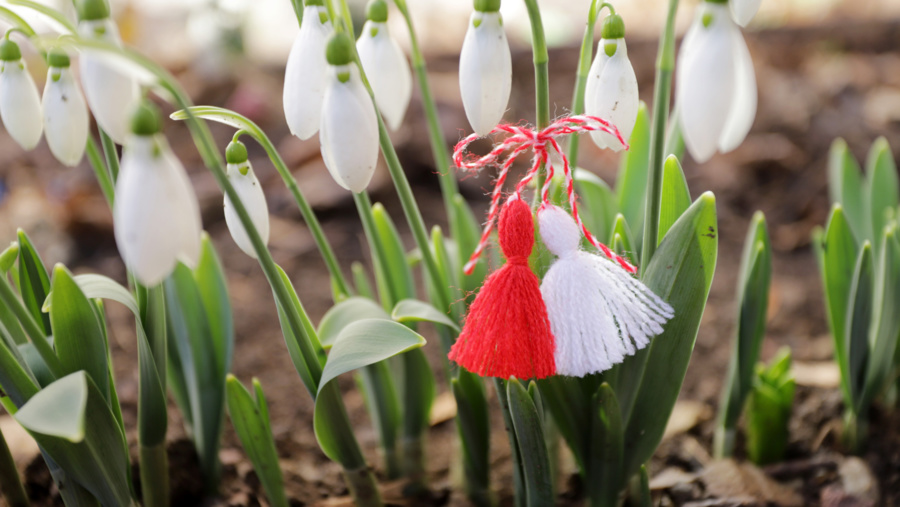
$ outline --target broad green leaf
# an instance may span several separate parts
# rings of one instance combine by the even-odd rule
[[[625,457],[625,470],[626,478],[638,472],[640,466],[650,458],[660,441],[681,387],[694,345],[716,264],[718,232],[714,196],[708,192],[700,196],[672,227],[647,267],[643,279],[650,289],[673,307],[675,316],[664,325],[664,332],[652,340],[649,346],[626,360],[622,368],[629,368],[629,363],[646,364],[630,410],[622,416],[626,422]]]
[[[875,251],[879,251],[884,228],[887,224],[887,214],[892,212],[900,203],[900,181],[898,181],[897,168],[889,145],[885,137],[880,137],[872,144],[867,160],[868,190],[868,200],[871,217],[873,240]]]
[[[253,382],[256,398],[233,376],[229,374],[226,381],[226,400],[230,417],[241,443],[251,462],[271,505],[281,507],[289,505],[284,489],[278,455],[271,428],[266,400],[258,380],[254,378]]]
[[[388,313],[384,311],[380,305],[370,299],[358,296],[349,298],[337,304],[327,311],[320,322],[317,334],[325,348],[332,347],[340,334],[350,323],[365,319],[377,319],[390,320]]]
[[[860,242],[871,237],[870,212],[867,205],[866,192],[862,172],[857,161],[850,152],[845,142],[841,139],[837,139],[833,142],[829,156],[829,193],[834,205],[838,204],[842,205],[848,223],[857,241]]]
[[[57,380],[30,399],[14,416],[32,435],[45,453],[70,477],[90,492],[104,505],[131,505],[128,453],[124,445],[125,439],[105,399],[89,376],[83,371],[78,371]],[[59,427],[47,427],[44,414],[51,410],[58,424],[75,424],[76,431],[63,430]],[[77,443],[58,435],[69,437],[80,437]],[[85,398],[85,403],[71,403]]]
[[[351,266],[351,270],[356,290],[359,295],[366,298],[373,299],[375,298],[375,294],[370,283],[364,266],[359,261],[354,261]]]
[[[669,155],[664,164],[660,213],[659,218],[658,243],[662,241],[665,235],[678,218],[687,210],[691,203],[689,189],[679,161],[674,155]]]
[[[449,308],[443,309],[445,312],[449,312],[450,320],[455,322],[461,320],[466,311],[466,303],[467,295],[462,292],[460,278],[466,276],[457,268],[461,261],[453,256],[458,255],[456,246],[444,237],[440,226],[433,226],[431,233],[431,249],[438,268],[440,281],[437,287],[427,273],[423,273],[428,294],[432,301],[439,301],[444,300],[449,302]]]
[[[487,261],[485,256],[481,257],[476,265],[472,275],[462,275],[462,268],[476,248],[482,233],[480,221],[476,219],[467,201],[460,195],[455,195],[453,200],[455,215],[455,223],[460,227],[460,237],[453,238],[456,242],[459,265],[453,270],[459,272],[462,279],[463,289],[466,294],[473,293],[479,289],[487,274]]]
[[[645,104],[641,103],[630,141],[630,149],[622,156],[620,168],[616,183],[616,192],[618,200],[618,209],[625,217],[628,224],[634,225],[639,228],[644,221],[645,198],[648,176],[650,149],[650,122],[648,112]],[[640,229],[634,232],[640,233]]]
[[[609,243],[618,254],[628,259],[633,263],[639,258],[635,242],[630,228],[625,218],[622,214],[618,214],[615,219]],[[615,246],[618,241],[619,246]]]
[[[834,341],[835,358],[841,373],[841,383],[844,399],[849,400],[851,395],[849,383],[849,369],[846,352],[845,326],[850,289],[853,278],[853,272],[857,257],[857,244],[840,204],[835,204],[828,222],[822,247],[823,253],[823,282],[827,314]]]
[[[336,426],[332,419],[332,410],[343,410],[343,404],[331,397],[341,395],[331,393],[323,400],[322,396],[330,382],[340,375],[369,365],[422,346],[425,342],[424,338],[405,326],[389,320],[373,319],[365,319],[353,322],[345,326],[334,342],[320,380],[315,404],[314,425],[316,436],[322,450],[332,460],[344,464],[356,458],[352,454],[355,443],[346,442],[344,431],[353,431]]]
[[[466,483],[471,489],[475,485],[479,485],[481,489],[486,491],[489,483],[490,467],[490,422],[488,404],[482,379],[476,375],[460,368],[457,377],[452,379],[450,384],[457,406],[457,428],[461,441],[463,467],[466,479]]]
[[[550,411],[561,434],[572,451],[579,469],[585,474],[590,465],[588,462],[591,458],[590,450],[591,434],[594,418],[592,411],[593,405],[591,398],[594,393],[585,393],[581,379],[556,375],[538,381],[546,408]]]
[[[860,402],[861,409],[865,410],[874,398],[884,390],[894,364],[893,359],[897,351],[900,337],[900,314],[897,310],[900,306],[900,245],[896,240],[896,228],[884,231],[880,254],[878,258],[875,278],[874,311],[869,338],[872,352],[865,384],[865,390]]]
[[[387,274],[391,281],[392,293],[394,300],[390,302],[390,306],[403,299],[415,297],[415,287],[412,272],[406,260],[406,252],[392,219],[380,203],[372,205],[372,212],[375,224],[376,232],[379,236],[385,258],[382,261],[387,269]]]
[[[579,168],[574,171],[574,179],[579,198],[578,205],[579,214],[585,224],[594,235],[599,238],[606,238],[611,236],[610,228],[614,221],[617,213],[617,199],[610,188],[601,178],[586,170]]]
[[[846,340],[844,353],[847,357],[850,393],[852,397],[848,401],[853,404],[852,410],[856,411],[864,390],[870,353],[869,336],[873,307],[873,289],[874,283],[873,274],[871,245],[867,240],[861,248],[856,262],[849,294],[844,336]]]
[[[5,343],[0,343],[0,387],[5,395],[9,397],[16,407],[20,407],[30,398],[37,393],[40,388],[34,375],[17,348],[11,348]]]
[[[318,383],[318,375],[314,374],[320,371],[325,361],[325,352],[319,342],[317,334],[304,309],[288,276],[281,267],[277,266],[279,273],[291,297],[291,301],[302,321],[304,336],[295,336],[284,310],[276,297],[276,304],[283,337],[293,364],[309,394],[314,398]],[[314,361],[319,364],[308,364],[307,361]]]
[[[50,291],[50,280],[46,269],[39,255],[28,237],[23,230],[19,229],[18,234],[19,251],[18,260],[18,274],[20,294],[23,302],[36,321],[41,324],[45,335],[51,335],[51,323],[49,315],[42,312],[42,306]]]
[[[233,357],[234,339],[234,327],[232,311],[224,271],[209,236],[203,233],[201,255],[197,265],[193,272],[203,305],[206,311],[219,374],[223,376],[230,371]]]
[[[615,393],[609,385],[604,382],[593,397],[592,429],[591,427],[588,472],[585,478],[588,483],[587,488],[594,505],[616,505],[620,490],[624,483],[624,478],[622,474],[624,445],[624,427]]]
[[[0,274],[4,274],[10,271],[14,265],[18,255],[19,247],[17,242],[13,242],[12,244],[0,253]]]
[[[389,479],[397,479],[400,475],[400,467],[397,457],[397,444],[399,428],[401,417],[401,406],[390,367],[387,361],[383,361],[358,369],[357,382],[363,393],[376,432],[379,436],[385,462],[385,472]]]
[[[403,420],[404,434],[409,438],[419,437],[428,429],[429,425],[431,409],[436,391],[436,382],[433,371],[422,349],[414,349],[402,355],[403,375],[404,380],[399,389],[405,416]]]
[[[522,467],[523,482],[527,496],[527,506],[552,506],[555,502],[553,482],[548,452],[544,438],[542,419],[532,397],[518,379],[512,378],[506,382],[509,407],[510,414],[517,443]]]
[[[424,321],[442,325],[449,327],[459,333],[459,327],[446,315],[428,303],[414,299],[405,299],[397,303],[392,311],[391,318],[395,321],[402,323],[407,323],[420,322]]]
[[[16,350],[19,354],[20,363],[26,371],[30,371],[34,380],[36,380],[38,386],[42,388],[57,380],[36,348],[31,342],[17,346]]]
[[[0,333],[3,333],[4,339],[8,338],[9,341],[18,345],[28,343],[28,338],[25,332],[15,314],[6,304],[0,304]],[[1,274],[0,276],[5,276]]]
[[[54,333],[54,347],[66,373],[85,370],[107,400],[109,399],[108,359],[109,353],[103,331],[91,302],[73,278],[70,272],[63,265],[58,265],[54,268],[49,315]]]

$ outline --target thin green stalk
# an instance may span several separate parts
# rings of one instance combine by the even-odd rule
[[[16,466],[5,439],[0,431],[0,491],[5,499],[8,507],[27,507],[31,505],[23,486]]]
[[[549,58],[539,6],[537,0],[524,0],[531,25],[534,71],[535,69],[536,111],[536,125],[538,129],[542,129],[550,125],[549,81],[548,66]],[[537,189],[542,188],[546,175],[542,167],[535,180]],[[535,195],[535,204],[540,203],[540,190]]]
[[[411,56],[412,64],[421,93],[423,107],[427,122],[430,142],[436,170],[438,174],[445,210],[449,224],[452,237],[458,238],[460,234],[454,210],[453,199],[459,193],[458,184],[450,165],[450,155],[441,128],[435,100],[433,96],[427,74],[426,62],[421,50],[411,15],[405,0],[393,0],[396,6],[403,16],[407,25],[410,39]]]
[[[11,309],[16,316],[39,354],[54,377],[58,378],[64,375],[64,369],[43,331],[30,312],[26,309],[13,290],[5,276],[0,276],[0,298],[7,307]]]
[[[86,152],[88,159],[103,193],[110,208],[113,209],[115,198],[115,187],[105,166],[98,147],[95,140],[90,136],[87,145]]]
[[[118,177],[119,169],[119,161],[118,154],[115,143],[109,135],[101,128],[99,131],[104,154],[112,182],[116,182]]]
[[[665,156],[664,143],[670,103],[672,80],[675,61],[675,47],[674,30],[675,16],[680,0],[669,0],[667,21],[659,43],[654,90],[653,119],[651,135],[650,160],[642,250],[640,269],[643,274],[657,247],[662,185],[662,173]]]

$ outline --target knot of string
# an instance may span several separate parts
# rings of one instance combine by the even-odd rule
[[[467,154],[467,147],[481,136],[474,133],[462,139],[454,148],[453,161],[460,170],[474,172],[488,166],[499,166],[500,170],[494,184],[488,215],[480,241],[463,269],[468,276],[474,271],[477,262],[487,245],[498,216],[502,191],[509,171],[516,159],[528,150],[533,152],[531,166],[515,187],[514,195],[518,196],[528,183],[537,176],[542,165],[546,167],[546,179],[540,191],[542,207],[550,203],[549,194],[555,170],[549,156],[549,146],[561,156],[566,193],[573,217],[582,233],[589,243],[630,273],[636,273],[636,267],[602,243],[589,231],[579,215],[572,171],[567,158],[558,143],[558,138],[583,132],[602,131],[614,136],[628,150],[628,144],[616,126],[601,118],[587,115],[577,115],[560,118],[541,130],[531,129],[525,126],[505,124],[498,125],[487,135],[508,134],[503,140],[495,144],[489,153],[480,157]]]

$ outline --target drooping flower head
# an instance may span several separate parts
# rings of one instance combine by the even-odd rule
[[[720,0],[705,0],[699,8],[694,22],[682,42],[676,72],[676,100],[679,105],[681,126],[686,146],[697,162],[705,162],[717,151],[724,153],[735,149],[744,139],[752,126],[757,106],[757,92],[754,68],[748,49],[739,28],[732,19],[727,5]]]
[[[331,175],[340,186],[355,193],[362,192],[368,185],[375,171],[379,152],[379,133],[378,120],[372,99],[363,83],[357,66],[353,60],[353,43],[345,33],[336,33],[330,38],[326,51],[329,70],[322,107],[319,138],[323,159]]]
[[[32,150],[39,142],[42,132],[42,118],[40,100],[36,86],[27,68],[18,45],[7,37],[0,42],[0,118],[12,138],[25,150]]]
[[[590,70],[585,91],[585,114],[607,119],[617,127],[624,138],[629,139],[636,121],[639,105],[638,87],[636,77],[627,53],[624,22],[619,14],[612,14],[604,20],[601,33],[602,37],[598,45],[596,54]],[[618,152],[623,146],[614,136],[602,131],[593,131],[591,136],[597,146],[603,149],[608,148]]]
[[[172,151],[161,132],[161,122],[158,110],[149,101],[144,101],[133,115],[132,128],[133,132],[124,145],[121,166],[116,188],[116,198],[113,212],[115,237],[119,251],[126,265],[143,285],[152,286],[159,283],[172,272],[179,260],[190,266],[196,265],[201,249],[201,220],[198,203],[184,168]]]
[[[132,114],[140,101],[140,92],[137,78],[115,65],[108,56],[94,51],[83,51],[80,57],[80,76],[88,104],[98,124],[117,144],[124,144],[130,133],[129,127]],[[110,18],[110,12],[107,0],[78,0],[77,4],[79,19],[79,34],[86,39],[96,39],[118,46],[122,44],[117,26]]]
[[[400,126],[410,101],[412,89],[412,76],[406,57],[399,45],[391,36],[386,23],[388,18],[388,6],[384,0],[374,0],[369,3],[367,10],[367,20],[357,42],[357,48],[362,66],[375,96],[376,104],[390,129],[395,130]]]
[[[45,134],[49,148],[55,157],[63,164],[70,167],[78,164],[82,158],[86,145],[89,132],[89,120],[87,106],[79,86],[70,69],[70,60],[68,55],[62,51],[54,50],[48,54],[48,73],[43,94],[42,103]]]
[[[500,0],[475,0],[474,5],[475,10],[471,15],[460,56],[459,80],[462,99],[466,115],[474,131],[481,136],[486,135],[499,123],[507,107],[511,90],[512,76],[511,55],[500,12]]]
[[[251,218],[254,226],[264,243],[268,243],[270,231],[268,209],[265,195],[249,161],[246,146],[239,141],[234,140],[226,148],[227,176]],[[253,258],[257,258],[256,252],[233,204],[226,193],[224,200],[224,213],[227,226],[236,244],[248,255]]]
[[[288,58],[285,74],[283,97],[283,104],[285,117],[292,134],[303,140],[309,139],[319,130],[322,104],[324,97],[328,66],[325,56],[326,45],[332,32],[332,26],[322,0],[306,0],[303,12],[302,23]]]

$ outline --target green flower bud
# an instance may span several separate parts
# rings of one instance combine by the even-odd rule
[[[57,49],[53,49],[48,53],[47,60],[49,66],[59,68],[68,68],[70,65],[70,59],[67,53],[61,50]]]
[[[611,14],[604,19],[601,30],[601,37],[604,39],[617,39],[625,37],[625,25],[622,17],[617,14]]]
[[[242,164],[248,160],[248,153],[245,145],[239,141],[231,141],[226,149],[226,162],[229,164]]]
[[[80,21],[102,20],[110,17],[110,8],[107,0],[76,0],[77,13]]]
[[[336,33],[331,36],[326,48],[326,59],[330,65],[336,66],[347,65],[353,61],[354,47],[353,41],[344,33]]]
[[[5,61],[16,61],[21,59],[21,52],[18,44],[8,39],[4,39],[0,44],[0,60]]]
[[[367,7],[366,18],[374,22],[386,22],[388,18],[388,4],[383,0],[371,0]]]
[[[481,12],[496,12],[500,10],[501,0],[474,0],[474,10]]]
[[[161,132],[162,127],[161,122],[161,115],[157,106],[148,100],[144,98],[133,114],[131,120],[131,129],[134,134],[142,136],[149,136]]]

